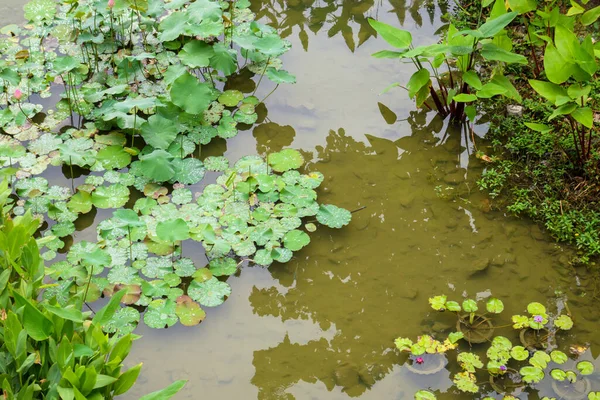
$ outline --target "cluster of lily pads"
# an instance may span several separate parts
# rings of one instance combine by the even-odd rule
[[[570,359],[567,354],[557,349],[556,332],[572,329],[573,320],[567,315],[556,315],[551,318],[542,304],[535,302],[530,303],[527,308],[532,317],[516,315],[512,316],[512,324],[507,324],[522,333],[518,336],[522,344],[516,345],[506,336],[494,336],[495,325],[483,322],[488,321],[484,314],[477,314],[476,300],[466,299],[461,306],[458,302],[448,301],[446,296],[442,295],[428,299],[432,308],[438,311],[450,310],[458,313],[457,331],[450,333],[442,342],[429,335],[422,335],[415,342],[408,338],[397,338],[394,343],[399,350],[411,354],[406,364],[411,372],[422,375],[432,375],[443,370],[447,363],[449,352],[458,348],[455,360],[461,370],[453,375],[454,386],[461,392],[470,393],[480,393],[483,385],[488,385],[492,390],[483,390],[488,396],[483,399],[494,399],[488,395],[492,392],[507,400],[516,399],[519,393],[528,388],[538,392],[543,399],[600,399],[600,392],[592,392],[589,376],[595,372],[592,361],[584,360]],[[487,312],[500,313],[504,307],[501,301],[491,297],[486,303]],[[432,390],[424,389],[415,393],[415,400],[427,400],[437,398]],[[550,389],[543,389],[536,386],[545,379],[550,381]],[[464,349],[459,344],[462,338],[468,343],[468,349]],[[537,333],[532,337],[522,334],[530,330]],[[488,342],[487,349],[478,349],[477,346]],[[461,310],[469,312],[466,316],[460,315]],[[469,340],[470,335],[475,338],[483,340]]]
[[[212,0],[81,0],[77,1],[33,0],[24,7],[29,26],[10,25],[0,30],[0,175],[10,181],[17,201],[12,213],[20,216],[29,210],[49,224],[38,243],[46,248],[42,256],[48,262],[67,252],[49,267],[47,275],[54,280],[43,295],[65,305],[72,294],[81,293],[88,302],[126,289],[122,307],[104,327],[105,331],[125,334],[132,331],[141,318],[149,327],[164,328],[179,322],[187,326],[200,323],[206,315],[202,307],[219,306],[232,292],[225,279],[245,263],[268,266],[274,262],[285,262],[311,241],[308,233],[317,229],[316,222],[336,229],[348,224],[352,213],[336,206],[318,204],[316,190],[325,178],[319,172],[300,173],[305,160],[299,150],[285,149],[264,158],[246,155],[231,167],[225,156],[201,157],[201,148],[217,137],[228,139],[238,134],[237,124],[253,125],[257,120],[256,107],[262,102],[256,96],[225,88],[229,78],[240,73],[257,75],[256,88],[265,76],[276,85],[295,82],[295,78],[283,69],[279,57],[291,47],[273,28],[255,21],[247,0],[224,2]],[[98,209],[114,209],[112,216],[97,224],[97,240],[70,243],[81,217]],[[42,174],[49,168],[58,167],[72,179],[70,188],[51,184]],[[199,242],[204,248],[208,262],[205,266],[185,255],[184,242]],[[194,186],[204,178],[206,171],[221,172],[215,183],[194,194]],[[48,110],[39,103],[58,89],[61,98]],[[76,172],[86,177],[75,187]]]

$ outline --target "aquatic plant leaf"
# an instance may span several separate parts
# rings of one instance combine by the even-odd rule
[[[150,278],[156,278],[161,279],[168,274],[173,273],[173,267],[172,262],[170,258],[162,257],[153,257],[147,259],[146,264],[142,268],[142,273],[146,276]]]
[[[176,307],[175,302],[169,299],[159,299],[151,301],[144,316],[144,323],[152,328],[161,329],[174,325],[178,319],[175,313]]]
[[[428,299],[428,301],[433,310],[439,311],[443,311],[446,310],[446,306],[447,296],[443,295],[439,295]]]
[[[523,381],[527,383],[538,383],[543,379],[545,375],[542,369],[537,367],[531,366],[526,366],[521,368],[519,372],[521,376]]]
[[[464,338],[464,333],[460,332],[453,332],[448,335],[448,340],[453,344],[455,344],[459,340]]]
[[[478,355],[472,353],[466,352],[461,352],[457,357],[457,361],[463,370],[473,373],[475,372],[476,368],[483,368],[483,364],[480,359]]]
[[[105,169],[120,169],[125,167],[130,164],[131,159],[131,155],[124,150],[122,146],[115,145],[106,147],[98,152],[96,158]]]
[[[435,394],[428,390],[420,390],[416,392],[414,396],[415,400],[436,400],[436,398]]]
[[[454,376],[453,381],[458,389],[464,392],[474,393],[478,393],[479,389],[476,383],[476,378],[474,374],[466,371],[464,372],[458,373]]]
[[[181,189],[175,189],[172,193],[172,203],[176,204],[181,205],[189,203],[193,200],[193,196],[191,191],[188,189],[183,188]]]
[[[138,199],[134,205],[133,210],[143,215],[147,215],[151,213],[154,208],[158,205],[157,201],[153,199],[145,197],[146,198],[142,198]]]
[[[487,311],[494,314],[498,314],[502,312],[504,309],[504,305],[502,301],[496,298],[489,298],[486,303],[486,307]]]
[[[210,261],[209,265],[209,269],[213,276],[228,276],[234,274],[237,270],[237,262],[232,258],[227,257],[225,258],[217,258]]]
[[[227,158],[222,156],[209,156],[204,159],[203,163],[205,168],[209,171],[216,171],[214,172],[224,171],[229,168],[229,162]]]
[[[514,315],[511,317],[513,324],[513,328],[516,329],[521,329],[525,328],[529,326],[529,318],[525,316],[518,315]]]
[[[567,374],[565,371],[558,369],[554,369],[552,370],[551,370],[550,374],[552,377],[554,379],[558,381],[563,381],[567,379]]]
[[[292,169],[296,169],[301,167],[304,163],[304,159],[302,155],[298,150],[292,149],[284,149],[282,151],[270,154],[268,157],[268,164],[272,167],[274,171],[280,172],[284,172]]]
[[[158,149],[146,155],[140,156],[142,174],[146,177],[157,182],[164,182],[170,180],[175,174],[175,170],[171,161],[174,158],[171,154],[164,150]]]
[[[298,230],[293,230],[285,234],[283,241],[286,248],[292,251],[297,251],[301,249],[307,245],[310,241],[310,237],[305,232]]]
[[[558,364],[564,364],[568,359],[567,355],[563,352],[558,350],[553,350],[550,354],[552,361]]]
[[[56,14],[57,4],[52,0],[32,0],[27,3],[24,7],[25,14],[25,18],[34,23],[48,22],[52,20]]]
[[[132,332],[135,328],[139,322],[140,318],[140,313],[133,308],[129,307],[124,307],[119,309],[107,323],[103,325],[103,331],[107,333],[115,333],[119,336],[126,335]]]
[[[225,300],[225,298],[231,294],[231,287],[226,283],[220,281],[213,277],[201,283],[195,280],[191,282],[188,288],[188,295],[194,300],[207,307],[214,307],[222,304]]]
[[[447,301],[445,304],[446,309],[453,312],[460,312],[462,309],[459,303],[455,301]]]
[[[462,306],[462,307],[465,312],[472,313],[476,312],[478,309],[478,307],[476,301],[471,299],[467,299],[463,301]]]
[[[562,330],[570,330],[573,326],[573,322],[571,318],[569,316],[565,315],[561,315],[554,321],[554,325],[558,328]]]
[[[198,40],[194,40],[185,44],[178,55],[184,65],[193,68],[209,67],[211,57],[215,54],[212,46],[203,41]]]
[[[187,223],[181,218],[176,219],[167,221],[162,221],[157,224],[156,231],[158,238],[166,242],[174,242],[189,239],[189,227]]]
[[[180,107],[186,112],[190,114],[199,114],[208,108],[214,97],[211,87],[206,83],[200,82],[197,78],[186,72],[174,81],[170,91],[171,98],[174,104]]]
[[[238,90],[225,90],[218,98],[218,102],[228,107],[234,107],[238,105],[241,100],[245,99],[243,93]]]
[[[592,362],[588,361],[581,361],[577,363],[577,368],[581,374],[582,375],[589,375],[593,373],[594,371],[594,366]]]
[[[287,262],[292,258],[293,254],[293,253],[290,249],[286,248],[274,248],[271,253],[272,258],[277,261],[281,263],[283,263]]]
[[[92,193],[92,204],[98,208],[119,208],[124,206],[129,199],[130,191],[125,185],[118,184],[107,186],[102,186],[95,189]]]
[[[257,251],[253,258],[254,263],[259,264],[257,265],[267,266],[271,265],[273,263],[273,259],[271,255],[271,251],[265,249],[261,249]]]
[[[178,182],[183,184],[192,185],[201,181],[205,174],[206,170],[202,162],[196,158],[189,158],[183,159],[177,158],[172,161],[173,173],[173,177],[171,178],[171,182]]]
[[[551,361],[551,357],[546,353],[542,351],[536,351],[530,359],[529,362],[532,366],[537,367],[541,369],[545,369],[550,361]]]
[[[526,360],[529,356],[529,352],[522,346],[515,346],[510,350],[511,357],[518,361],[522,361]]]
[[[150,118],[140,126],[142,136],[145,142],[155,148],[165,150],[169,148],[169,147],[176,137],[179,131],[178,125],[171,120],[163,117],[157,114],[148,117]]]
[[[187,381],[183,380],[178,380],[167,387],[161,390],[142,396],[139,400],[168,400],[181,390],[185,385]]]
[[[379,35],[389,44],[394,47],[400,49],[406,49],[411,45],[412,41],[412,35],[408,31],[399,29],[385,23],[369,18],[368,21],[372,28],[376,30]]]
[[[70,221],[65,221],[55,224],[52,228],[52,232],[58,237],[64,237],[70,235],[75,232],[75,225]]]
[[[528,313],[532,314],[533,315],[544,315],[546,314],[546,310],[545,306],[538,302],[532,302],[528,304],[527,309]]]
[[[296,84],[296,77],[287,71],[283,70],[278,70],[272,67],[268,67],[266,71],[266,76],[273,82],[277,84]]]
[[[316,215],[318,222],[329,227],[334,228],[341,228],[349,223],[351,219],[351,214],[348,210],[332,205],[321,205]]]
[[[196,271],[196,268],[192,259],[186,258],[181,258],[176,260],[174,264],[175,274],[180,277],[188,277],[193,276]]]
[[[180,322],[185,326],[193,326],[199,324],[207,316],[203,309],[187,295],[183,295],[178,297],[176,301],[176,314],[179,318]]]

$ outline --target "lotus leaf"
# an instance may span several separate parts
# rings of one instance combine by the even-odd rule
[[[532,366],[526,366],[521,368],[519,372],[521,375],[523,381],[527,383],[538,383],[543,379],[545,375],[542,369],[538,367]]]
[[[188,258],[181,258],[176,260],[174,264],[175,273],[181,277],[187,277],[192,276],[196,272],[196,268],[193,261]]]
[[[102,186],[95,189],[92,193],[92,204],[98,208],[119,208],[124,206],[129,199],[129,195],[130,193],[128,188],[121,184],[115,184],[108,186]]]
[[[569,316],[565,315],[561,315],[554,321],[554,325],[558,328],[562,330],[570,330],[573,326],[573,322],[571,318]]]
[[[153,301],[148,305],[148,309],[144,315],[144,321],[149,327],[159,329],[169,327],[175,324],[178,319],[175,313],[176,309],[176,306],[174,301],[170,299],[158,299]]]
[[[210,63],[210,59],[214,54],[213,48],[206,42],[198,40],[193,40],[185,44],[179,54],[179,58],[181,59],[182,63],[189,67],[193,68],[208,67]]]
[[[135,328],[139,322],[140,318],[140,313],[133,308],[129,307],[125,307],[119,309],[107,323],[103,325],[103,330],[108,333],[114,333],[118,335],[118,336],[125,335],[132,332]]]
[[[175,189],[172,193],[172,201],[174,204],[178,204],[180,205],[190,203],[193,199],[192,192],[188,189],[183,188],[181,189]]]
[[[122,146],[108,146],[98,152],[97,157],[98,162],[100,162],[104,168],[109,169],[120,169],[125,167],[130,164],[131,159],[131,155],[124,150]]]
[[[33,0],[24,5],[25,18],[32,22],[36,23],[47,22],[52,21],[56,13],[57,4],[52,0]]]
[[[190,114],[199,114],[206,110],[215,97],[211,88],[208,84],[200,82],[197,78],[186,72],[174,81],[170,93],[173,103],[181,108],[186,112]]]
[[[526,360],[529,356],[529,353],[524,347],[520,346],[516,346],[512,348],[510,353],[512,358],[513,358],[518,361],[522,361]]]
[[[564,364],[568,359],[567,355],[563,352],[558,350],[553,350],[550,354],[552,361],[558,364]]]
[[[554,369],[552,370],[551,370],[550,374],[552,377],[554,379],[558,381],[563,381],[567,379],[567,375],[565,371],[558,369]]]
[[[172,263],[170,258],[160,257],[153,257],[147,259],[146,265],[142,269],[142,273],[146,276],[150,278],[157,278],[161,279],[166,275],[173,272],[173,268]]]
[[[254,263],[264,266],[268,266],[272,264],[273,260],[272,256],[272,252],[265,249],[261,249],[256,252],[256,253],[253,258]]]
[[[214,307],[223,303],[226,297],[231,294],[231,287],[226,283],[220,281],[213,277],[203,282],[199,282],[195,280],[191,282],[188,288],[188,295],[194,300],[207,307]]]
[[[168,242],[174,242],[189,239],[189,227],[183,219],[178,218],[173,220],[159,222],[156,229],[156,232],[160,240]]]
[[[545,369],[547,366],[548,362],[550,362],[551,358],[548,354],[542,351],[536,351],[530,359],[529,362],[532,366],[537,367],[541,369]]]
[[[333,205],[321,205],[316,215],[317,219],[320,223],[333,228],[340,228],[346,225],[350,222],[351,218],[351,213],[347,210],[337,207]]]
[[[540,303],[536,302],[532,302],[528,304],[527,309],[528,313],[532,314],[533,315],[540,315],[544,316],[546,314],[546,310],[545,306]]]
[[[210,261],[209,266],[210,271],[213,276],[228,276],[234,274],[237,270],[237,262],[232,258],[218,258]]]
[[[235,90],[226,90],[219,96],[218,101],[224,105],[228,107],[234,107],[238,105],[240,101],[244,100],[244,96],[241,91]]]
[[[140,166],[143,176],[148,178],[157,182],[164,182],[172,179],[175,174],[175,170],[172,164],[173,156],[165,150],[156,150],[148,154],[140,156]]]
[[[487,300],[486,304],[486,308],[488,312],[492,313],[497,314],[501,313],[504,309],[504,305],[502,301],[496,298],[491,298]]]
[[[202,162],[195,158],[188,158],[184,159],[176,159],[172,162],[174,173],[171,181],[191,185],[198,183],[205,176],[205,168]]]
[[[577,363],[577,368],[581,374],[582,375],[589,375],[593,373],[594,371],[594,365],[589,361],[581,361]]]
[[[176,314],[179,318],[181,323],[185,326],[193,326],[199,324],[206,317],[206,313],[200,307],[197,303],[192,300],[189,296],[184,295],[177,298],[176,303]]]
[[[164,150],[168,149],[171,144],[177,136],[179,130],[178,125],[171,120],[158,115],[152,115],[140,126],[142,135],[146,143],[147,143],[156,149],[160,149]]]
[[[457,357],[457,361],[463,370],[469,372],[474,373],[476,368],[483,368],[483,364],[480,359],[478,355],[471,353],[465,352],[461,352]]]
[[[206,169],[210,171],[225,171],[228,167],[229,169],[229,162],[226,157],[221,156],[215,157],[217,156],[208,156],[203,162]]]
[[[304,163],[304,159],[302,155],[298,150],[292,149],[284,149],[282,151],[270,154],[267,159],[269,164],[273,169],[275,171],[280,172],[284,172],[292,169],[296,169],[301,167]]]
[[[310,237],[305,232],[298,230],[292,230],[285,234],[283,241],[286,248],[292,251],[297,251],[301,249],[305,246],[310,242]]]
[[[454,376],[453,381],[457,388],[463,392],[476,393],[480,390],[476,383],[476,379],[475,375],[469,372],[465,371],[465,372],[458,373]]]

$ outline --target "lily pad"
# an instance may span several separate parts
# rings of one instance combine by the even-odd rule
[[[193,326],[199,324],[206,317],[206,313],[201,309],[200,305],[192,300],[189,296],[184,295],[177,298],[176,303],[176,314],[179,318],[180,322],[185,326]]]
[[[162,329],[174,325],[178,319],[175,313],[176,311],[176,307],[175,302],[169,299],[158,299],[152,301],[149,305],[144,317],[144,321],[150,328]]]
[[[304,163],[304,159],[302,155],[298,150],[292,149],[284,149],[282,151],[270,154],[268,157],[268,164],[272,167],[274,171],[280,172],[284,172],[292,169],[296,169],[301,167]]]
[[[98,162],[106,169],[120,169],[125,167],[130,164],[131,159],[131,155],[124,150],[122,146],[108,146],[98,152],[97,157]]]
[[[224,105],[230,107],[234,107],[238,105],[240,101],[244,100],[244,96],[242,92],[238,90],[226,90],[219,96],[218,101]]]
[[[523,381],[527,383],[538,383],[543,379],[545,375],[542,369],[537,367],[531,366],[525,366],[520,369],[520,373]]]
[[[332,205],[321,205],[317,213],[316,217],[318,222],[329,227],[334,228],[340,228],[346,225],[350,222],[351,218],[351,214],[348,210]]]
[[[130,192],[128,188],[120,183],[108,186],[102,186],[95,189],[92,193],[92,204],[98,208],[119,208],[124,206],[129,199]]]
[[[293,230],[285,234],[284,239],[284,244],[286,248],[292,251],[297,251],[301,249],[305,246],[310,242],[310,237],[305,232],[298,230]]]
[[[159,239],[170,243],[182,240],[185,240],[189,238],[189,227],[185,221],[181,217],[173,220],[167,221],[163,221],[158,223],[156,228],[156,232]]]
[[[573,322],[571,318],[569,316],[565,315],[561,315],[554,321],[554,325],[558,328],[562,330],[570,330],[573,326]]]
[[[188,288],[188,294],[193,300],[198,301],[201,305],[209,307],[214,307],[222,304],[225,300],[225,298],[231,294],[231,287],[226,283],[220,281],[213,277],[204,282],[200,283],[195,280],[191,282]]]
[[[120,336],[133,332],[140,320],[140,313],[133,308],[129,307],[125,307],[119,309],[107,323],[103,325],[103,330],[108,333],[114,333]]]
[[[237,262],[233,258],[229,258],[219,258],[211,260],[209,264],[209,268],[213,276],[228,276],[234,274],[237,270]]]

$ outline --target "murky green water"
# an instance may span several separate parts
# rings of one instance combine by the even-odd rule
[[[385,45],[374,39],[365,17],[372,16],[394,24],[402,23],[420,43],[435,42],[434,32],[442,25],[440,7],[435,3],[391,1],[329,1],[290,0],[286,3],[255,2],[254,9],[278,26],[294,45],[284,62],[299,80],[297,85],[281,87],[266,101],[267,120],[230,141],[213,143],[205,153],[224,154],[233,160],[249,153],[265,154],[288,146],[304,150],[309,168],[326,174],[319,200],[352,209],[367,207],[355,213],[351,225],[337,232],[322,227],[312,237],[311,244],[287,264],[264,269],[246,268],[228,280],[234,292],[224,305],[207,311],[207,319],[198,327],[154,330],[141,325],[137,332],[145,337],[135,344],[129,363],[145,362],[139,383],[125,398],[132,399],[182,378],[190,381],[176,399],[342,399],[359,396],[366,399],[409,399],[422,384],[444,391],[450,386],[449,371],[436,375],[434,381],[421,381],[401,366],[403,359],[393,348],[393,338],[452,328],[451,316],[434,314],[427,305],[428,296],[444,293],[459,299],[462,293],[485,296],[490,292],[505,301],[506,310],[499,320],[508,322],[511,314],[521,312],[529,301],[556,303],[556,293],[567,294],[577,327],[563,338],[565,343],[590,344],[596,358],[600,349],[600,336],[596,332],[600,311],[592,302],[594,281],[583,271],[574,271],[565,263],[569,256],[535,226],[490,210],[489,202],[477,189],[475,182],[484,166],[473,154],[473,145],[461,134],[429,115],[417,112],[405,93],[398,91],[377,95],[391,82],[408,80],[412,67],[369,57]],[[20,21],[22,0],[1,0],[0,24]],[[94,226],[76,234],[76,240],[95,235]],[[447,398],[472,398],[449,392]],[[259,90],[264,96],[272,89],[264,85]],[[398,116],[383,112],[380,102]],[[478,137],[476,145],[485,146]]]

